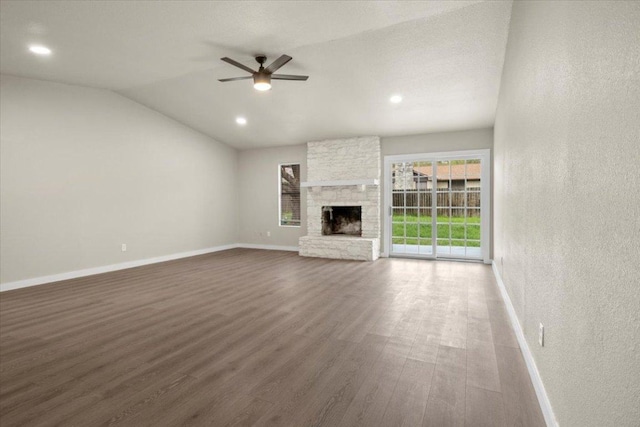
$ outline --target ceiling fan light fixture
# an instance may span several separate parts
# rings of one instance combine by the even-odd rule
[[[270,75],[265,74],[261,73],[256,73],[254,76],[254,88],[259,91],[266,91],[271,89],[271,79]]]

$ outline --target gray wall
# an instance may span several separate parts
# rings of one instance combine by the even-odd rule
[[[7,76],[0,76],[1,232],[1,282],[8,282],[228,244],[237,243],[237,151],[190,129],[160,114],[109,91]],[[121,252],[121,243],[128,244],[128,252]]]
[[[240,151],[239,156],[239,181],[240,193],[239,207],[240,225],[239,242],[247,244],[272,245],[283,246],[298,246],[298,238],[307,234],[306,229],[306,189],[301,189],[301,227],[279,227],[278,196],[279,163],[300,163],[302,180],[305,181],[307,176],[306,163],[306,144],[299,145]],[[267,236],[267,232],[271,232],[271,237]]]
[[[512,300],[560,426],[637,426],[640,419],[640,289],[640,2],[520,2],[514,3],[495,129],[495,200],[495,259]],[[545,325],[545,347],[537,345],[537,332],[540,321]]]
[[[484,128],[471,130],[444,132],[425,134],[402,136],[386,137],[381,138],[381,148],[383,156],[420,153],[442,152],[464,150],[491,149],[493,146],[493,128]]]
[[[240,243],[252,244],[287,246],[298,246],[298,238],[306,235],[306,189],[301,190],[302,228],[278,227],[278,163],[299,162],[301,166],[303,181],[306,180],[307,173],[306,164],[306,144],[299,145],[240,151],[239,156],[240,188]],[[473,130],[381,138],[381,155],[404,154],[492,148],[493,142],[493,128]],[[272,232],[270,238],[266,235],[268,231]],[[384,191],[383,185],[380,191]]]
[[[493,148],[493,128],[485,128],[469,130],[392,137],[385,137],[381,139],[381,147],[382,161],[381,170],[383,179],[381,179],[381,195],[383,202],[381,208],[381,215],[384,231],[384,222],[387,218],[387,213],[388,206],[384,206],[384,157],[392,155],[413,154],[468,150],[489,149]],[[381,252],[387,243],[383,232],[381,243]]]

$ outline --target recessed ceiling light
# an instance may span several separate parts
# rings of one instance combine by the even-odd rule
[[[247,123],[247,122],[246,118],[242,117],[237,117],[236,119],[236,123],[239,125],[246,125]]]
[[[41,45],[32,45],[30,46],[29,47],[29,51],[37,55],[46,56],[51,54],[52,53],[51,49]]]
[[[402,96],[398,95],[394,95],[390,97],[390,102],[396,104],[401,102],[402,100]]]

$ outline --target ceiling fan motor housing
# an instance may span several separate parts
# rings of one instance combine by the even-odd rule
[[[271,75],[267,73],[261,72],[255,72],[253,75],[254,84],[265,83],[271,84]]]
[[[264,67],[263,65],[266,60],[267,59],[265,55],[256,55],[255,59],[260,65],[259,70],[253,73],[254,87],[255,88],[262,91],[271,89],[271,73],[264,71]]]

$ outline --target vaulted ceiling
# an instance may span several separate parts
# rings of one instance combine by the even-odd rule
[[[31,2],[0,1],[0,69],[1,73],[113,90],[229,145],[239,149],[294,144],[320,139],[364,135],[400,135],[493,126],[512,2],[476,1],[369,2],[210,2],[192,1],[170,2],[102,2],[58,1]],[[294,57],[279,73],[310,75],[308,82],[274,81],[271,92],[254,91],[250,80],[222,83],[216,79],[243,75],[243,71],[219,60],[226,55],[256,69],[255,54],[267,54],[269,63],[283,53]],[[51,47],[53,54],[43,59],[30,54],[26,47],[35,43]],[[388,101],[391,95],[402,94],[403,102],[394,105]],[[244,116],[249,123],[238,127],[234,118]]]

